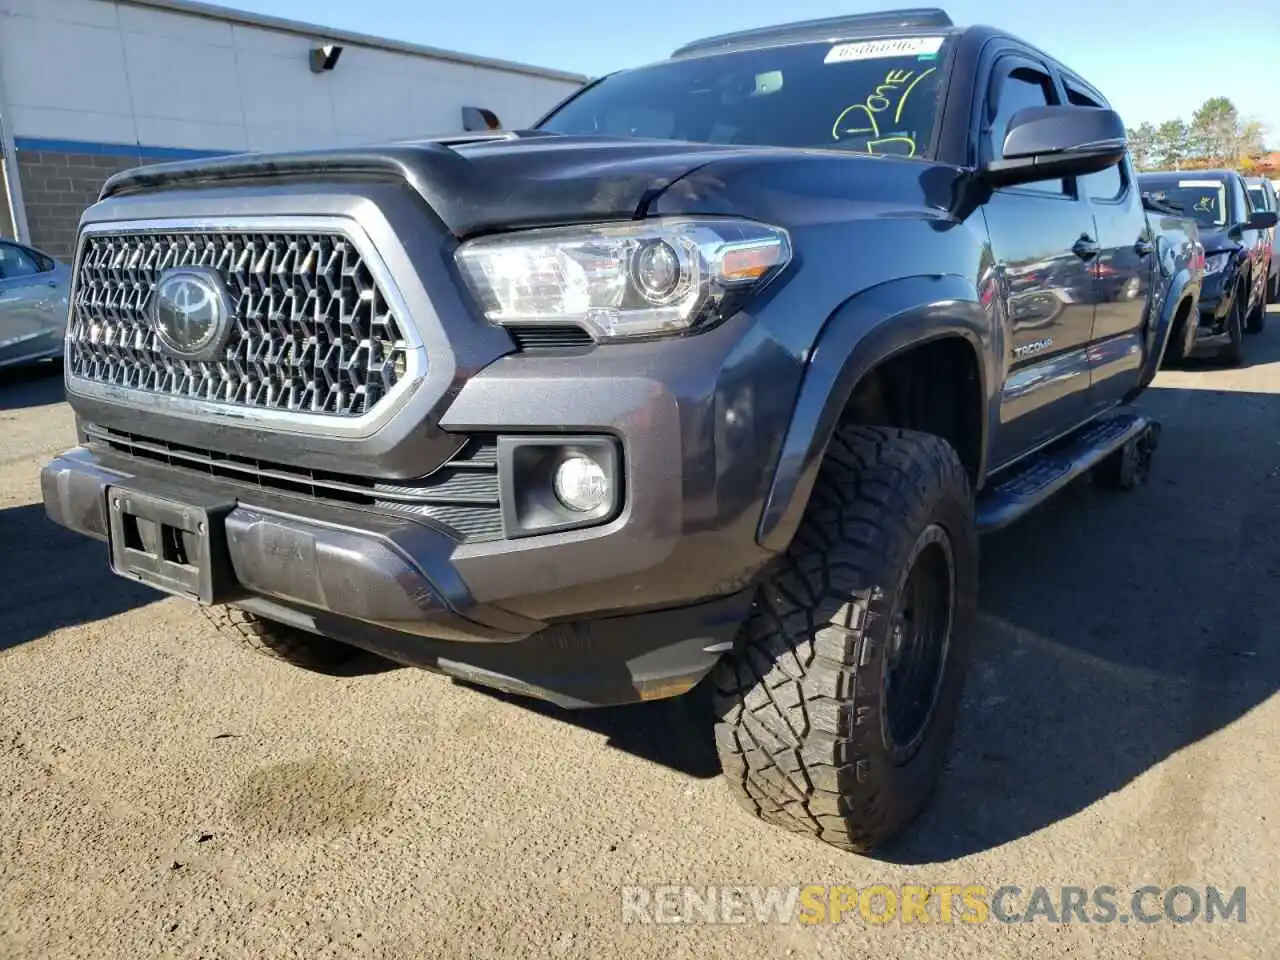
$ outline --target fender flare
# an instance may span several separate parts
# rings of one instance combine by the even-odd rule
[[[1184,339],[1183,354],[1187,354],[1194,342],[1199,298],[1199,283],[1194,280],[1190,270],[1184,266],[1173,278],[1150,336],[1148,347],[1147,366],[1142,375],[1137,386],[1126,395],[1126,403],[1147,387],[1157,374],[1165,357],[1169,343],[1174,333],[1172,326],[1179,309],[1189,300],[1191,304],[1186,327],[1181,333]],[[1194,286],[1194,292],[1186,292]]]
[[[903,277],[868,289],[845,301],[825,322],[808,357],[793,413],[757,529],[757,542],[768,550],[785,550],[797,530],[828,444],[840,416],[859,381],[874,368],[896,354],[939,338],[961,337],[974,349],[984,406],[980,420],[982,433],[979,475],[985,468],[993,384],[1000,382],[999,360],[1001,353],[994,341],[996,329],[972,282],[955,275]]]
[[[1243,310],[1247,313],[1253,283],[1252,268],[1252,259],[1242,251],[1239,256],[1237,272],[1235,280],[1236,290],[1243,289],[1244,297]]]

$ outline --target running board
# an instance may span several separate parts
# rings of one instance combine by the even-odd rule
[[[1125,413],[1093,422],[1018,464],[983,491],[977,500],[977,524],[980,532],[985,533],[1000,529],[1020,518],[1071,481],[1096,466],[1126,443],[1139,437],[1154,423],[1142,415]]]

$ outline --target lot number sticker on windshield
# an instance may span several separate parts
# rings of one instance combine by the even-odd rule
[[[944,37],[909,37],[903,38],[867,41],[839,44],[830,49],[824,59],[824,63],[836,63],[872,59],[907,56],[934,55],[940,50]]]

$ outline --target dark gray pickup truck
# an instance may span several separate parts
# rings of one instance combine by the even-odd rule
[[[1178,337],[1170,354],[1217,356],[1228,365],[1237,366],[1244,362],[1244,334],[1261,333],[1265,326],[1270,283],[1270,232],[1278,219],[1275,211],[1251,209],[1244,179],[1236,171],[1204,170],[1187,173],[1140,173],[1137,183],[1149,208],[1175,212],[1196,222],[1198,235],[1206,253],[1195,333],[1185,344]]]
[[[1086,470],[1126,487],[1141,481],[1158,431],[1126,406],[1156,372],[1171,324],[1195,310],[1195,279],[1187,268],[1163,279],[1118,117],[1089,83],[1043,52],[993,28],[956,28],[941,10],[917,10],[789,25],[693,42],[662,63],[605,77],[583,89],[531,130],[358,149],[235,157],[146,167],[113,177],[82,221],[64,366],[80,444],[44,468],[43,498],[54,521],[103,541],[116,573],[195,600],[225,632],[286,660],[322,666],[356,648],[574,708],[668,697],[704,684],[716,706],[716,739],[731,788],[755,814],[851,850],[871,849],[903,828],[926,802],[941,768],[962,688],[978,596],[978,532],[1010,523]]]

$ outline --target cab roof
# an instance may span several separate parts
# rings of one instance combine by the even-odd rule
[[[740,49],[756,48],[807,41],[856,39],[862,37],[880,38],[887,36],[908,35],[923,31],[948,34],[959,32],[949,15],[940,8],[911,8],[904,9],[808,20],[717,35],[685,44],[672,53],[671,58],[676,59]]]
[[[1197,169],[1193,170],[1171,171],[1139,171],[1139,178],[1176,180],[1191,180],[1200,179],[1225,181],[1241,175],[1236,171],[1224,169]]]

